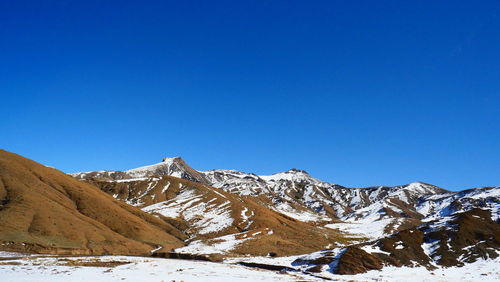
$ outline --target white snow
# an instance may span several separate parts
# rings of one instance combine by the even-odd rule
[[[441,282],[454,281],[500,281],[500,257],[493,260],[479,260],[461,267],[453,267],[447,268],[439,267],[431,272],[424,267],[385,267],[379,271],[376,270],[361,274],[353,275],[337,275],[330,272],[334,266],[327,266],[321,273],[317,273],[318,276],[337,281],[405,281],[423,281],[430,282],[437,281]],[[251,257],[226,259],[225,261],[234,263],[239,261],[288,266],[299,270],[309,268],[308,264],[303,266],[299,264],[293,265],[292,262],[299,258],[312,260],[324,256],[325,251],[310,254],[306,256],[297,256],[270,258],[271,257]],[[372,252],[380,252],[385,253],[372,246],[363,247],[364,250]],[[342,248],[330,251],[330,255],[335,255],[342,251]],[[318,277],[316,281],[324,281]]]
[[[158,213],[164,216],[174,218],[181,217],[188,221],[191,226],[190,228],[200,234],[206,234],[220,231],[231,226],[234,220],[231,213],[231,202],[227,201],[221,204],[217,204],[213,203],[215,200],[206,201],[203,194],[199,194],[193,189],[187,189],[183,191],[173,199],[154,204],[143,208],[144,211],[154,213]]]
[[[158,213],[164,216],[169,217],[175,218],[180,216],[182,211],[193,205],[194,202],[201,201],[202,196],[197,194],[192,190],[185,190],[180,193],[177,197],[171,200],[166,201],[147,206],[143,210],[147,212]]]
[[[151,250],[150,252],[153,253],[163,248],[161,245],[156,248]]]
[[[246,230],[250,227],[253,222],[253,221],[249,219],[254,216],[254,212],[252,211],[249,212],[251,212],[250,216],[247,215],[248,209],[246,206],[241,212],[241,217],[243,222],[246,223],[246,227],[245,225],[244,230]]]
[[[439,247],[439,240],[435,240],[430,242],[425,242],[422,244],[422,248],[424,252],[427,256],[433,260],[433,254]]]
[[[248,257],[227,259],[224,263],[216,263],[188,260],[181,260],[154,258],[117,256],[87,257],[72,257],[40,256],[0,252],[0,257],[4,258],[0,267],[0,275],[1,281],[30,282],[61,282],[92,281],[98,282],[105,281],[116,282],[129,281],[136,282],[150,281],[154,282],[167,281],[214,281],[218,282],[233,281],[325,281],[321,277],[338,281],[441,281],[478,281],[482,282],[495,281],[500,281],[500,257],[492,260],[479,260],[461,267],[440,268],[430,271],[423,267],[385,267],[380,271],[370,271],[364,274],[350,275],[336,275],[330,272],[331,266],[325,269],[315,277],[299,272],[288,272],[284,274],[272,271],[267,271],[249,268],[233,264],[242,261],[288,266],[295,268],[300,266],[293,266],[292,262],[299,256],[274,258],[266,257]],[[96,267],[72,266],[64,265],[69,261],[119,261],[128,263],[114,267]],[[310,258],[321,257],[322,251],[309,255]],[[16,257],[26,257],[21,259]]]
[[[282,172],[270,175],[259,175],[259,177],[267,182],[292,181],[290,182],[300,182],[318,185],[328,185],[326,186],[332,185],[319,180],[310,176],[307,172],[299,170],[292,169],[285,172]]]
[[[301,221],[308,222],[314,222],[325,221],[329,220],[329,218],[320,214],[307,211],[308,210],[299,210],[292,207],[289,203],[285,202],[282,202],[272,206],[269,207],[278,212],[286,215],[290,217]]]
[[[265,181],[261,179],[261,178],[254,174],[250,174],[233,170],[212,170],[208,171],[200,171],[210,182],[212,186],[224,190],[228,192],[235,192],[240,195],[257,195],[265,191],[266,193],[268,190]]]
[[[430,271],[423,267],[385,267],[380,271],[370,271],[364,274],[352,275],[344,275],[340,276],[329,273],[323,272],[324,276],[333,279],[341,279],[338,281],[427,281],[425,282],[438,281],[442,282],[451,281],[461,281],[465,282],[472,281],[480,281],[484,282],[491,281],[500,281],[500,260],[498,257],[497,259],[488,261],[480,260],[474,263],[468,264],[463,267],[440,268]]]
[[[129,182],[142,181],[150,179],[151,178],[145,177],[139,177],[135,178],[125,179],[113,180],[109,182],[119,182],[117,183]]]
[[[391,253],[383,251],[377,246],[373,245],[366,245],[360,248],[369,253],[380,253],[388,255]]]
[[[13,261],[15,263],[20,263],[20,265],[0,265],[0,278],[2,282],[82,282],[90,281],[95,282],[122,282],[130,281],[134,282],[187,281],[214,281],[218,282],[257,281],[296,281],[300,278],[295,274],[280,274],[276,272],[259,270],[236,265],[188,260],[116,256],[107,256],[103,257],[63,257],[67,260],[82,261],[120,261],[129,263],[113,267],[97,267],[71,266],[63,265],[68,261],[60,261],[54,257],[39,257]],[[303,281],[312,281],[306,279]]]
[[[400,220],[392,218],[386,218],[382,219],[373,221],[369,220],[363,220],[357,221],[353,220],[349,222],[328,224],[324,226],[331,229],[337,229],[343,232],[350,234],[355,237],[364,237],[368,239],[376,239],[384,237],[388,235],[385,231],[386,226],[390,224],[395,224]]]
[[[164,187],[161,192],[162,194],[166,192],[168,189],[171,183],[169,182],[167,182],[167,183]]]
[[[175,249],[175,252],[182,253],[210,254],[223,254],[228,252],[236,248],[237,246],[246,241],[252,239],[251,235],[241,239],[237,239],[236,236],[244,234],[242,233],[238,233],[219,237],[209,240],[197,240],[190,243],[186,246],[181,248]]]
[[[151,191],[155,188],[158,183],[158,179],[154,179],[148,183],[148,186],[144,192],[136,198],[139,200],[139,201]]]
[[[20,253],[16,252],[12,252],[0,251],[0,258],[13,258],[18,257],[31,256],[31,254]]]
[[[215,190],[217,189],[212,189],[213,192],[224,198],[228,198],[226,196],[221,193],[217,191]]]
[[[425,216],[424,221],[430,221],[438,219],[444,216],[448,216],[460,212],[467,211],[475,207],[480,207],[478,208],[489,210],[491,213],[492,220],[495,221],[500,218],[500,207],[499,203],[500,195],[500,187],[494,187],[487,189],[473,189],[455,193],[451,193],[429,196],[424,198],[416,207],[418,212]],[[460,209],[458,209],[452,204],[455,200],[460,202]],[[480,205],[473,203],[476,201],[480,201]]]
[[[162,170],[162,174],[164,174],[175,177],[182,178],[183,174],[183,169],[181,169],[176,161],[180,159],[179,157],[174,157],[172,158],[165,158],[162,162],[155,164],[136,168],[125,171],[125,172],[133,177],[145,177],[159,170]]]
[[[395,248],[396,249],[404,249],[405,248],[403,243],[400,241],[401,242],[397,242]]]

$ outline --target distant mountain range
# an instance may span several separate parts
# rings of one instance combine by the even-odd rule
[[[454,192],[429,184],[419,182],[393,187],[350,188],[321,181],[309,175],[306,171],[297,169],[265,176],[231,170],[196,171],[180,158],[164,158],[160,163],[123,171],[98,171],[75,173],[68,175],[5,151],[0,152],[0,249],[56,253],[114,253],[125,254],[150,253],[155,256],[197,258],[212,260],[230,259],[253,262],[248,256],[288,257],[293,258],[285,267],[321,276],[325,273],[354,274],[390,266],[423,266],[431,269],[440,266],[459,266],[482,259],[495,259],[500,251],[500,187],[486,187]],[[64,231],[70,227],[58,220],[60,213],[67,217],[65,221],[81,228],[86,236],[80,236]],[[93,231],[87,227],[88,222],[100,227]],[[90,235],[101,239],[88,240]],[[279,267],[274,264],[261,267]]]

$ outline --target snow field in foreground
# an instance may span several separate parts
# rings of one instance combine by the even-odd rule
[[[317,278],[298,272],[290,272],[286,274],[281,274],[277,272],[254,269],[232,264],[195,261],[152,258],[117,256],[91,257],[61,257],[51,256],[47,257],[27,256],[22,259],[15,258],[20,254],[10,253],[0,253],[4,257],[12,257],[12,260],[3,260],[0,266],[0,278],[2,282],[66,281],[70,282],[79,281],[137,281],[141,282],[150,281],[215,281],[219,282],[234,281],[325,281],[321,278]],[[481,260],[463,267],[441,268],[429,271],[422,267],[411,268],[407,267],[387,267],[380,271],[371,271],[367,273],[355,275],[337,275],[327,272],[318,273],[318,275],[338,281],[484,281],[500,281],[500,258],[487,261]],[[112,262],[122,261],[130,263],[113,267],[106,266],[102,267],[68,266],[62,265],[68,261],[87,261]],[[271,258],[249,258],[241,260],[259,262],[264,263],[286,265],[286,261],[290,261],[292,257],[287,258],[276,258],[276,262]],[[239,261],[233,257],[232,262]]]

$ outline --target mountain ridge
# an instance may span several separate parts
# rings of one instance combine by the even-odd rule
[[[383,186],[362,188],[348,188],[343,186],[322,181],[313,177],[304,170],[293,168],[286,171],[268,175],[259,175],[252,173],[247,173],[229,169],[218,169],[203,171],[198,171],[192,168],[180,157],[164,158],[161,163],[141,167],[124,171],[101,171],[70,174],[79,179],[97,179],[113,181],[119,181],[123,179],[137,179],[165,175],[177,177],[212,186],[234,194],[257,197],[263,195],[270,198],[273,204],[269,207],[286,214],[293,214],[289,210],[294,210],[294,204],[302,205],[319,214],[333,218],[345,218],[352,210],[367,206],[368,202],[383,196],[395,198],[396,196],[415,201],[417,197],[427,194],[440,194],[450,192],[439,187],[421,182],[414,182],[409,184],[392,187]],[[388,204],[399,211],[406,203],[397,203],[393,201]]]
[[[360,273],[389,266],[420,266],[430,269],[443,266],[458,266],[484,259],[496,259],[500,250],[498,225],[500,221],[500,187],[483,187],[454,192],[421,181],[392,187],[380,186],[361,188],[349,188],[336,184],[327,183],[313,177],[303,170],[294,169],[270,175],[259,175],[232,170],[218,170],[198,171],[190,167],[181,157],[163,159],[161,163],[124,171],[101,171],[71,174],[75,178],[94,185],[114,198],[136,207],[173,226],[188,237],[184,241],[185,245],[169,251],[165,248],[155,251],[156,255],[170,257],[207,255],[240,258],[250,255],[258,257],[257,262],[267,255],[280,257],[297,256],[287,267],[316,275],[323,275],[328,273],[347,274]],[[252,261],[247,256],[244,261]]]
[[[78,179],[91,178],[100,178],[117,180],[121,179],[120,173],[129,176],[124,179],[133,178],[140,178],[149,177],[153,175],[167,175],[186,179],[204,184],[208,184],[217,188],[217,179],[213,176],[216,174],[242,179],[260,179],[268,182],[287,181],[303,181],[307,183],[320,183],[325,186],[336,186],[353,189],[366,189],[388,187],[403,187],[415,184],[421,184],[446,190],[437,186],[421,181],[415,181],[405,184],[394,186],[380,186],[356,187],[348,187],[323,181],[313,177],[305,170],[294,168],[268,175],[262,175],[244,172],[232,169],[215,169],[200,171],[194,169],[186,163],[182,157],[178,156],[174,157],[166,157],[162,158],[162,162],[121,171],[113,170],[107,170],[67,173]]]
[[[176,177],[183,178],[172,173],[167,169],[162,172],[161,169],[155,172],[155,168],[162,167],[166,167],[179,166],[178,170],[174,169],[173,171],[185,173],[189,171],[193,171],[204,175],[216,173],[237,174],[244,176],[252,176],[264,179],[277,179],[281,176],[281,179],[286,179],[285,175],[303,175],[303,178],[308,178],[315,181],[325,183],[329,185],[342,185],[321,180],[312,176],[307,170],[296,168],[291,168],[287,170],[269,174],[258,174],[251,172],[246,172],[233,169],[220,169],[198,170],[194,169],[180,156],[173,157],[163,157],[161,162],[125,170],[101,170],[77,172],[66,172],[76,178],[80,178],[84,175],[96,177],[103,177],[107,174],[120,172],[125,173],[129,173],[136,178],[146,177],[154,174],[161,175],[168,175]],[[364,187],[354,186],[342,186],[348,188],[364,188],[387,187],[399,187],[415,183],[437,186],[423,181],[416,180],[411,182],[394,186],[374,185]],[[203,183],[203,181],[195,180],[193,181]],[[185,171],[180,167],[185,167]]]

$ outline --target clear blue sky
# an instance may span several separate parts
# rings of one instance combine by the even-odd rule
[[[454,190],[489,185],[500,185],[500,1],[102,1],[0,1],[0,147],[69,172],[107,169],[120,170],[158,162],[165,156],[181,156],[196,169],[228,168],[268,175],[294,167],[307,170],[312,175],[323,180],[348,186],[395,185],[421,180]]]

